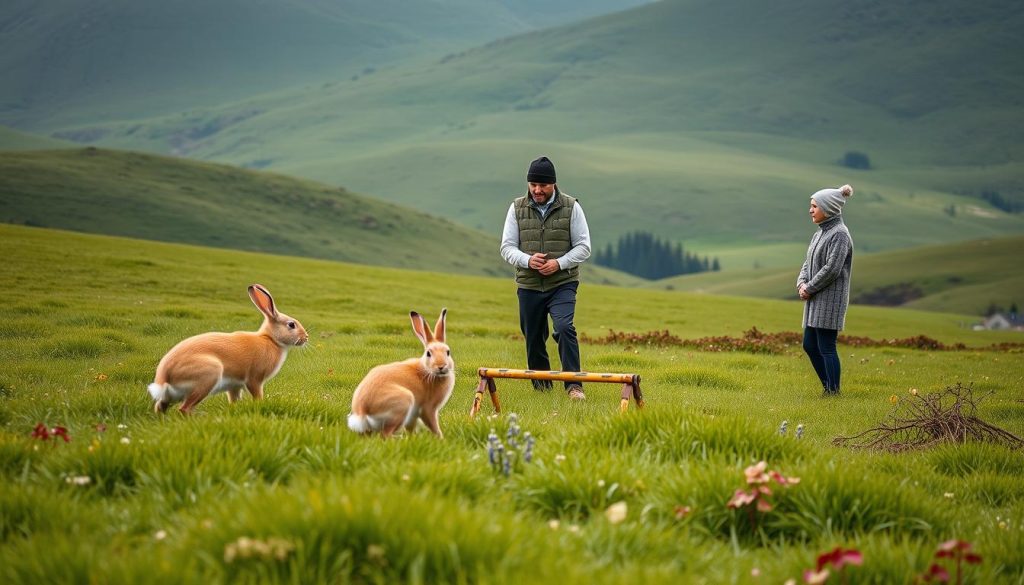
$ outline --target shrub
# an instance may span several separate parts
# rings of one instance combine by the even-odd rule
[[[840,162],[841,165],[849,168],[861,170],[868,170],[872,168],[868,155],[864,153],[856,151],[847,151],[844,155]]]

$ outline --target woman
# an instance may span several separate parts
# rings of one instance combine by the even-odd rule
[[[836,347],[838,332],[843,328],[848,305],[853,251],[852,239],[841,215],[842,207],[854,191],[849,184],[837,189],[824,189],[812,194],[809,211],[812,221],[820,227],[812,238],[797,283],[797,293],[805,302],[803,317],[804,336],[803,346],[822,384],[825,396],[839,395],[840,389],[840,362]]]

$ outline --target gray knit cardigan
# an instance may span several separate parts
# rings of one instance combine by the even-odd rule
[[[803,327],[809,327],[842,330],[845,322],[845,315],[848,307],[853,253],[853,241],[840,215],[819,223],[819,229],[812,238],[797,281],[797,288],[806,283],[811,298],[805,302],[803,314]]]

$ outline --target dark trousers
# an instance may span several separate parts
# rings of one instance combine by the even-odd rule
[[[552,370],[546,346],[548,334],[548,317],[550,316],[554,331],[553,337],[557,344],[562,371],[580,372],[580,355],[577,334],[573,323],[578,285],[579,281],[567,283],[549,291],[538,291],[520,288],[518,294],[521,330],[526,340],[528,369],[541,370]],[[541,386],[551,387],[549,382]],[[570,382],[566,382],[564,386],[569,387]]]
[[[841,367],[836,345],[838,330],[821,328],[806,327],[804,331],[803,348],[809,357],[813,367],[821,382],[826,393],[838,393],[840,388]]]

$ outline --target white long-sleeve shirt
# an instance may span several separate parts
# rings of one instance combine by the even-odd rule
[[[581,205],[575,204],[573,208],[570,220],[570,241],[571,249],[564,255],[557,259],[561,271],[583,264],[591,255],[591,243],[587,221]],[[514,201],[509,207],[504,227],[500,250],[502,257],[510,264],[517,267],[528,268],[530,255],[520,250],[519,229],[515,214],[515,206]]]

